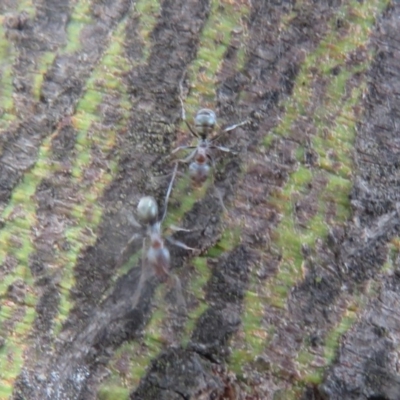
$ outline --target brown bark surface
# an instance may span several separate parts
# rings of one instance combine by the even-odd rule
[[[399,149],[400,5],[386,0],[343,1],[225,1],[37,0],[1,1],[0,6],[0,347],[0,398],[39,400],[88,399],[317,399],[400,400],[400,383],[398,354],[400,335],[400,280],[399,265],[400,233]],[[161,209],[175,159],[185,157],[184,151],[172,155],[176,146],[197,144],[181,118],[181,97],[190,123],[198,109],[206,107],[216,111],[220,128],[243,121],[247,123],[223,135],[218,143],[233,150],[213,153],[213,175],[201,190],[188,182],[188,163],[180,163],[162,232],[197,250],[191,251],[171,245],[171,279],[153,277],[141,255],[142,237],[126,246],[138,229],[132,222],[141,196],[155,196]],[[176,233],[167,230],[170,224],[190,230]]]

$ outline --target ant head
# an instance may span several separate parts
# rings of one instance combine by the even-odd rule
[[[210,109],[202,109],[197,112],[197,113],[194,120],[195,124],[196,131],[199,133],[202,138],[206,138],[209,133],[213,130],[216,124],[216,115],[214,111]]]
[[[137,214],[141,222],[145,224],[153,224],[157,221],[158,215],[158,206],[156,201],[153,197],[149,196],[145,196],[140,199],[137,209]]]

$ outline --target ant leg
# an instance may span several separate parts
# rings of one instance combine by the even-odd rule
[[[248,121],[247,120],[242,122],[228,127],[221,131],[214,137],[209,140],[210,142],[211,143],[219,139],[224,133],[229,132],[237,128],[238,127],[245,125]]]
[[[142,252],[142,259],[140,277],[134,295],[132,299],[132,309],[136,308],[139,302],[142,291],[146,281],[151,277],[151,274],[155,271],[149,271],[149,270],[146,266],[146,260],[147,256],[146,251],[146,240],[144,237],[143,241]]]
[[[137,233],[132,236],[122,250],[121,250],[119,258],[119,261],[117,261],[118,264],[122,262],[123,262],[123,258],[125,255],[129,247],[132,242],[138,239],[143,235]]]
[[[170,243],[186,250],[196,251],[198,249],[192,248],[190,247],[185,244],[184,243],[171,238],[172,237],[166,237],[165,240],[166,240]]]
[[[196,138],[200,139],[200,137],[197,133],[192,127],[185,119],[184,121],[190,131]]]
[[[209,154],[207,154],[207,158],[208,158],[212,165],[212,168],[215,169],[215,161],[213,157]]]
[[[236,154],[238,153],[234,151],[229,148],[222,146],[217,145],[213,145],[211,146],[210,147],[210,148],[215,149],[217,149],[224,152],[235,154]]]
[[[167,212],[169,198],[172,190],[173,185],[177,172],[178,163],[175,163],[175,165],[172,176],[167,192],[164,203],[164,209],[162,217],[160,221],[160,225],[163,222],[166,216]]]
[[[244,120],[246,121],[243,121],[237,124],[235,124],[226,128],[222,131],[227,132],[234,130],[235,128],[236,130],[236,128],[244,125],[247,124],[248,120]]]
[[[146,268],[146,260],[147,256],[146,251],[146,238],[143,239],[142,250],[142,264],[141,262],[142,274],[143,274]]]
[[[173,154],[181,150],[188,149],[194,149],[198,146],[192,146],[182,145],[184,146],[180,146],[174,149],[171,153],[172,154]]]
[[[136,240],[142,236],[141,234],[134,234],[129,240],[127,244],[128,247],[132,242]]]
[[[196,146],[191,146],[185,147],[187,146],[181,146],[181,148],[194,149],[189,155],[181,160],[177,160],[177,164],[178,162],[182,163],[186,163],[190,161],[196,154],[197,148]],[[178,149],[179,150],[180,150],[179,146]]]
[[[129,223],[137,228],[142,228],[141,224],[137,221],[135,217],[129,212],[128,211],[126,215]]]
[[[170,225],[169,228],[175,232],[192,232],[192,230],[191,229],[187,229],[179,227],[174,225]]]

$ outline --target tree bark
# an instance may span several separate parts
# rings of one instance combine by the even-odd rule
[[[400,6],[387,0],[345,1],[138,1],[4,0],[0,5],[0,279],[0,399],[361,399],[399,399],[398,346],[400,327],[399,255],[398,104],[399,46],[397,36]],[[143,195],[155,197],[161,214],[176,159],[188,161],[179,163],[162,232],[172,257],[169,275],[160,278],[143,255],[151,243],[137,223],[136,206]],[[181,118],[184,114],[190,124],[201,107],[216,111],[218,127],[211,136],[231,125],[245,122],[216,139],[207,160],[212,172],[203,187],[192,186],[188,175],[190,152],[174,151],[178,146],[197,146],[198,141]],[[178,226],[187,230],[177,232],[169,227]]]

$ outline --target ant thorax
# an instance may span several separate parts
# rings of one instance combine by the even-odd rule
[[[209,149],[209,145],[208,141],[204,140],[198,145],[194,161],[189,166],[189,175],[193,183],[200,186],[206,181],[209,175],[211,167],[208,165]]]
[[[161,223],[163,221],[158,221],[156,222],[148,225],[146,231],[147,238],[148,238],[150,243],[150,247],[157,248],[162,248],[164,245],[164,240],[162,236]]]
[[[151,248],[155,249],[159,249],[164,247],[164,242],[160,234],[158,233],[151,233],[150,236]]]
[[[170,253],[167,247],[164,247],[162,239],[157,243],[160,246],[153,246],[153,241],[147,253],[147,260],[149,264],[153,267],[157,276],[168,276],[170,267]]]
[[[198,146],[197,151],[195,157],[195,162],[199,164],[203,164],[207,162],[207,155],[209,148],[208,149],[208,144],[207,142],[203,144]]]

